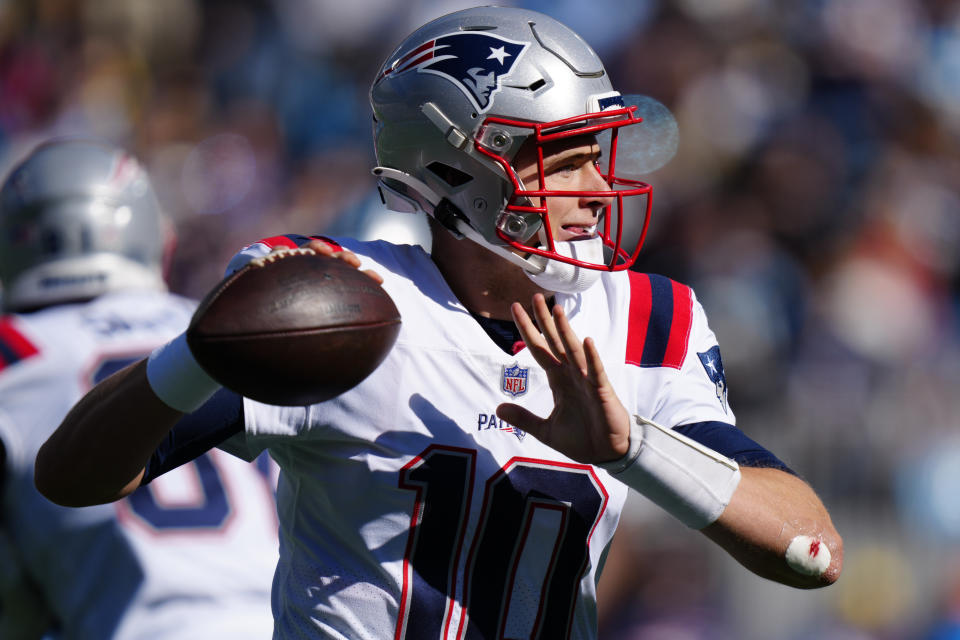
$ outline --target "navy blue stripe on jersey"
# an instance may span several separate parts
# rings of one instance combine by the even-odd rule
[[[734,425],[715,421],[698,422],[675,427],[676,431],[734,460],[743,467],[751,467],[776,468],[795,475],[797,474],[771,452],[747,436]]]
[[[641,366],[656,366],[664,360],[670,335],[673,317],[673,290],[670,280],[662,276],[648,274],[652,301],[648,326],[641,361]]]
[[[149,483],[153,479],[199,457],[212,448],[223,442],[233,435],[244,430],[243,398],[238,394],[226,389],[221,389],[198,410],[181,418],[149,459],[141,485]]]
[[[629,324],[625,358],[625,363],[643,367],[662,367],[681,368],[686,357],[692,322],[692,296],[689,287],[660,275],[629,272],[630,286]]]

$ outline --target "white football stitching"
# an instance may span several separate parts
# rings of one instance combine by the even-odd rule
[[[286,257],[294,255],[314,255],[317,253],[313,250],[308,248],[299,248],[295,249],[281,248],[272,251],[265,256],[251,260],[250,264],[260,267]]]

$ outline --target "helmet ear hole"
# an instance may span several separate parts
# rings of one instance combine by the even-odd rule
[[[435,161],[426,166],[427,169],[448,185],[452,187],[459,187],[473,180],[472,176],[449,165]]]

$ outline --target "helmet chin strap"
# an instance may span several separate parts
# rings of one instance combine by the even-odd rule
[[[585,268],[557,260],[547,259],[544,270],[538,273],[525,272],[529,279],[543,289],[559,293],[572,294],[583,292],[592,286],[600,278],[601,270]],[[603,242],[599,236],[588,239],[569,242],[558,241],[554,243],[556,252],[563,256],[595,264],[603,264]]]
[[[459,221],[458,230],[467,238],[481,245],[514,264],[521,267],[528,278],[542,289],[555,293],[574,294],[580,293],[590,288],[600,278],[601,270],[585,268],[557,260],[535,255],[522,257],[506,246],[491,245],[475,230],[465,222]],[[598,236],[589,239],[573,241],[554,241],[555,252],[563,256],[594,264],[604,264],[603,240]]]
[[[536,255],[520,256],[509,247],[491,244],[475,229],[462,219],[452,219],[448,222],[464,237],[484,247],[515,265],[521,267],[528,278],[544,290],[558,293],[575,294],[586,290],[598,280],[601,270],[590,269]],[[381,179],[380,186],[389,208],[400,211],[413,211],[420,209],[431,214],[443,198],[424,183],[410,174],[386,167],[376,167],[372,172]],[[603,245],[601,238],[596,237],[572,242],[554,241],[557,254],[594,264],[604,264]],[[383,182],[382,178],[389,178],[407,187],[406,192],[400,192]]]

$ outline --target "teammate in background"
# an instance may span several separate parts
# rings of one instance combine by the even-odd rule
[[[172,227],[162,214],[144,169],[125,152],[90,141],[64,140],[41,145],[13,170],[0,191],[0,276],[5,314],[0,318],[0,604],[0,638],[131,639],[265,638],[273,627],[268,598],[278,547],[273,483],[259,468],[218,451],[202,456],[112,505],[73,509],[55,506],[36,491],[33,480],[35,452],[81,395],[106,376],[140,358],[186,328],[195,304],[166,291],[162,269],[173,245]],[[137,430],[137,416],[124,416],[130,430]]]
[[[797,588],[830,585],[841,572],[842,542],[817,494],[778,459],[735,427],[716,339],[691,289],[662,277],[628,271],[638,252],[622,245],[623,199],[649,197],[649,185],[616,176],[617,132],[643,126],[611,84],[598,57],[575,33],[546,15],[515,8],[478,7],[440,17],[409,36],[384,63],[371,88],[380,192],[391,210],[427,213],[432,229],[431,252],[407,245],[287,236],[254,243],[237,255],[230,268],[287,245],[334,255],[380,279],[404,317],[400,336],[383,365],[359,385],[334,400],[306,407],[272,407],[244,399],[225,402],[216,384],[197,367],[182,336],[95,388],[74,409],[37,455],[37,485],[53,501],[77,505],[115,499],[168,468],[170,434],[219,434],[220,446],[251,460],[266,448],[282,467],[278,491],[282,551],[274,588],[275,638],[596,638],[596,584],[629,487],[634,488],[691,528],[702,531],[756,574]]]

